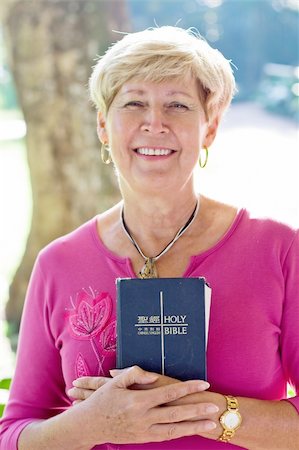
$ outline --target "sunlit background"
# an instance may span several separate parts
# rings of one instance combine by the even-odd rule
[[[296,227],[299,225],[299,169],[298,153],[299,83],[298,26],[299,0],[211,0],[149,1],[127,0],[128,8],[134,29],[139,30],[150,26],[177,25],[187,28],[194,25],[213,47],[220,49],[228,59],[232,59],[238,84],[238,94],[224,119],[214,145],[210,150],[207,167],[198,171],[197,185],[200,192],[226,202],[246,207],[258,216],[270,216]],[[26,126],[16,98],[13,80],[5,54],[5,42],[2,37],[0,60],[0,235],[0,379],[13,373],[14,357],[6,337],[6,324],[4,316],[4,306],[8,296],[8,289],[26,246],[26,240],[30,226],[32,206],[30,178],[27,162],[25,143]],[[101,5],[105,7],[106,2],[102,0]]]

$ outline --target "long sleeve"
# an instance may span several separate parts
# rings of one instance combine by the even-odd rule
[[[267,400],[286,400],[286,383],[290,382],[298,396],[288,400],[299,411],[299,236],[292,228],[272,221],[252,218],[245,211],[241,211],[229,231],[215,246],[192,258],[184,276],[194,277],[205,276],[212,288],[212,302],[207,357],[209,382],[215,392]],[[71,404],[65,393],[77,376],[108,374],[110,369],[115,367],[115,278],[120,277],[126,278],[134,276],[129,259],[121,258],[108,250],[99,239],[96,218],[69,234],[55,241],[42,251],[34,268],[26,298],[20,334],[16,369],[8,405],[0,425],[0,450],[16,450],[18,437],[23,428],[32,421],[42,420],[60,413]],[[163,449],[206,449],[234,448],[233,444],[228,444],[193,436],[187,438],[154,444],[134,445],[134,448]],[[95,320],[98,310],[102,310],[101,321]],[[227,370],[236,366],[239,370]],[[88,310],[88,316],[81,315]],[[94,448],[107,448],[103,445]],[[132,445],[123,446],[132,449]]]
[[[23,428],[31,422],[36,420],[45,419],[57,414],[65,409],[70,403],[64,391],[65,387],[61,366],[60,354],[49,327],[49,314],[47,300],[49,293],[49,288],[44,280],[39,261],[37,261],[32,274],[26,298],[21,326],[20,330],[16,369],[10,393],[10,399],[0,426],[0,448],[4,450],[16,450],[18,437]]]
[[[285,280],[285,296],[281,329],[281,346],[282,362],[284,369],[286,378],[298,395],[288,400],[292,403],[299,413],[299,234],[297,232],[283,264],[283,269]]]

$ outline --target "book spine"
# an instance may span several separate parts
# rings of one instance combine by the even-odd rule
[[[165,375],[165,351],[164,324],[164,308],[163,295],[163,291],[160,291],[160,307],[161,327],[161,374],[164,375]]]
[[[122,340],[121,317],[121,311],[120,292],[120,286],[121,280],[117,280],[117,305],[116,303],[117,311],[117,317],[118,317],[116,329],[116,340],[117,344],[116,349],[116,368],[122,368],[122,352],[123,354],[122,347]]]

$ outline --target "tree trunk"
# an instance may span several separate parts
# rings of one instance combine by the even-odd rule
[[[20,105],[27,127],[26,141],[33,196],[33,209],[32,224],[25,253],[11,286],[6,311],[6,317],[12,327],[18,329],[26,289],[33,264],[39,250],[56,237],[70,231],[99,212],[110,206],[120,198],[113,167],[100,164],[100,146],[96,133],[96,113],[88,98],[87,85],[95,55],[103,53],[111,41],[115,41],[120,37],[111,30],[129,31],[128,15],[125,0],[71,0],[67,1],[47,0],[20,1],[16,0],[7,4],[7,11],[4,25],[11,68],[14,77]]]

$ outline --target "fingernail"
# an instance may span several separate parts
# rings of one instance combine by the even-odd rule
[[[117,375],[122,371],[119,369],[112,369],[110,370],[109,371],[109,372],[112,377]]]
[[[204,390],[209,389],[210,385],[208,382],[202,381],[199,383],[199,388]]]
[[[209,430],[215,429],[217,425],[213,422],[208,422],[206,425],[206,429]]]
[[[209,405],[208,407],[207,405],[206,412],[209,413],[215,413],[219,411],[219,410],[218,406],[214,405]]]

